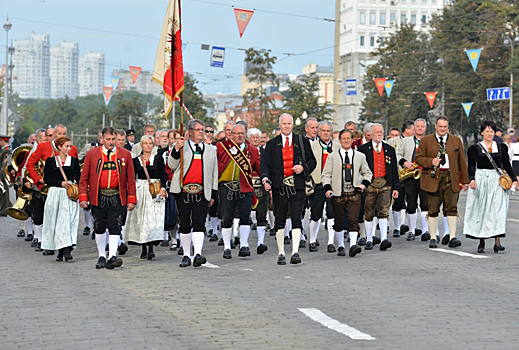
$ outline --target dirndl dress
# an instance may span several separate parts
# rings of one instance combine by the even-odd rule
[[[67,195],[66,188],[54,187],[50,187],[45,204],[44,213],[41,248],[48,250],[58,250],[65,247],[76,246],[77,242],[77,232],[79,220],[79,213],[80,209],[78,201],[72,201]]]
[[[510,190],[504,191],[499,184],[499,175],[495,169],[476,169],[475,176],[475,180],[477,186],[475,190],[469,189],[467,198],[463,232],[468,238],[479,239],[489,238],[498,236],[504,238],[509,207],[509,202]]]

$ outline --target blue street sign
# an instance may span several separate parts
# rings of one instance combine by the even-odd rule
[[[346,79],[346,94],[347,96],[352,95],[357,95],[357,80],[355,79]]]
[[[223,68],[224,63],[225,49],[226,48],[220,47],[214,47],[213,45],[212,49],[210,66],[213,67]]]
[[[501,100],[505,100],[510,99],[510,88],[508,87],[504,87],[500,88],[497,88],[487,89],[487,99],[488,101]]]

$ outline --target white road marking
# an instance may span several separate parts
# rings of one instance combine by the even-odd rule
[[[483,255],[477,255],[469,253],[458,251],[450,250],[439,248],[429,248],[430,251],[435,251],[445,253],[454,254],[459,256],[475,258],[476,259],[483,259],[490,258],[489,256]]]
[[[208,262],[205,262],[207,263],[201,265],[202,267],[213,268],[220,268],[219,266],[212,264]]]
[[[335,331],[345,335],[352,339],[357,340],[372,340],[376,339],[368,334],[363,333],[356,329],[340,322],[328,316],[319,310],[314,308],[298,308],[298,310],[302,312],[307,316],[313,320],[320,323],[324,326]]]
[[[239,270],[246,271],[254,271],[251,269],[247,268],[243,268]]]
[[[507,221],[518,222],[519,222],[519,220],[515,219],[507,219]]]

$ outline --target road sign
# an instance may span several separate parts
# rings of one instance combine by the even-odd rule
[[[346,95],[357,95],[357,80],[355,79],[346,79]]]
[[[211,61],[210,66],[215,67],[223,68],[224,63],[225,49],[226,48],[220,47],[214,47],[213,45],[211,55]]]
[[[508,87],[504,87],[500,88],[497,88],[487,89],[487,99],[488,101],[501,100],[505,100],[510,99],[510,88]]]

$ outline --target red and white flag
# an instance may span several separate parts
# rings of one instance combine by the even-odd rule
[[[141,72],[142,68],[143,67],[129,66],[131,77],[133,83],[134,85],[136,81]]]
[[[156,58],[152,80],[163,86],[164,94],[164,105],[165,115],[167,116],[171,110],[173,101],[184,90],[184,80],[181,35],[181,21],[180,0],[169,0],[166,14],[162,29],[159,45]]]

